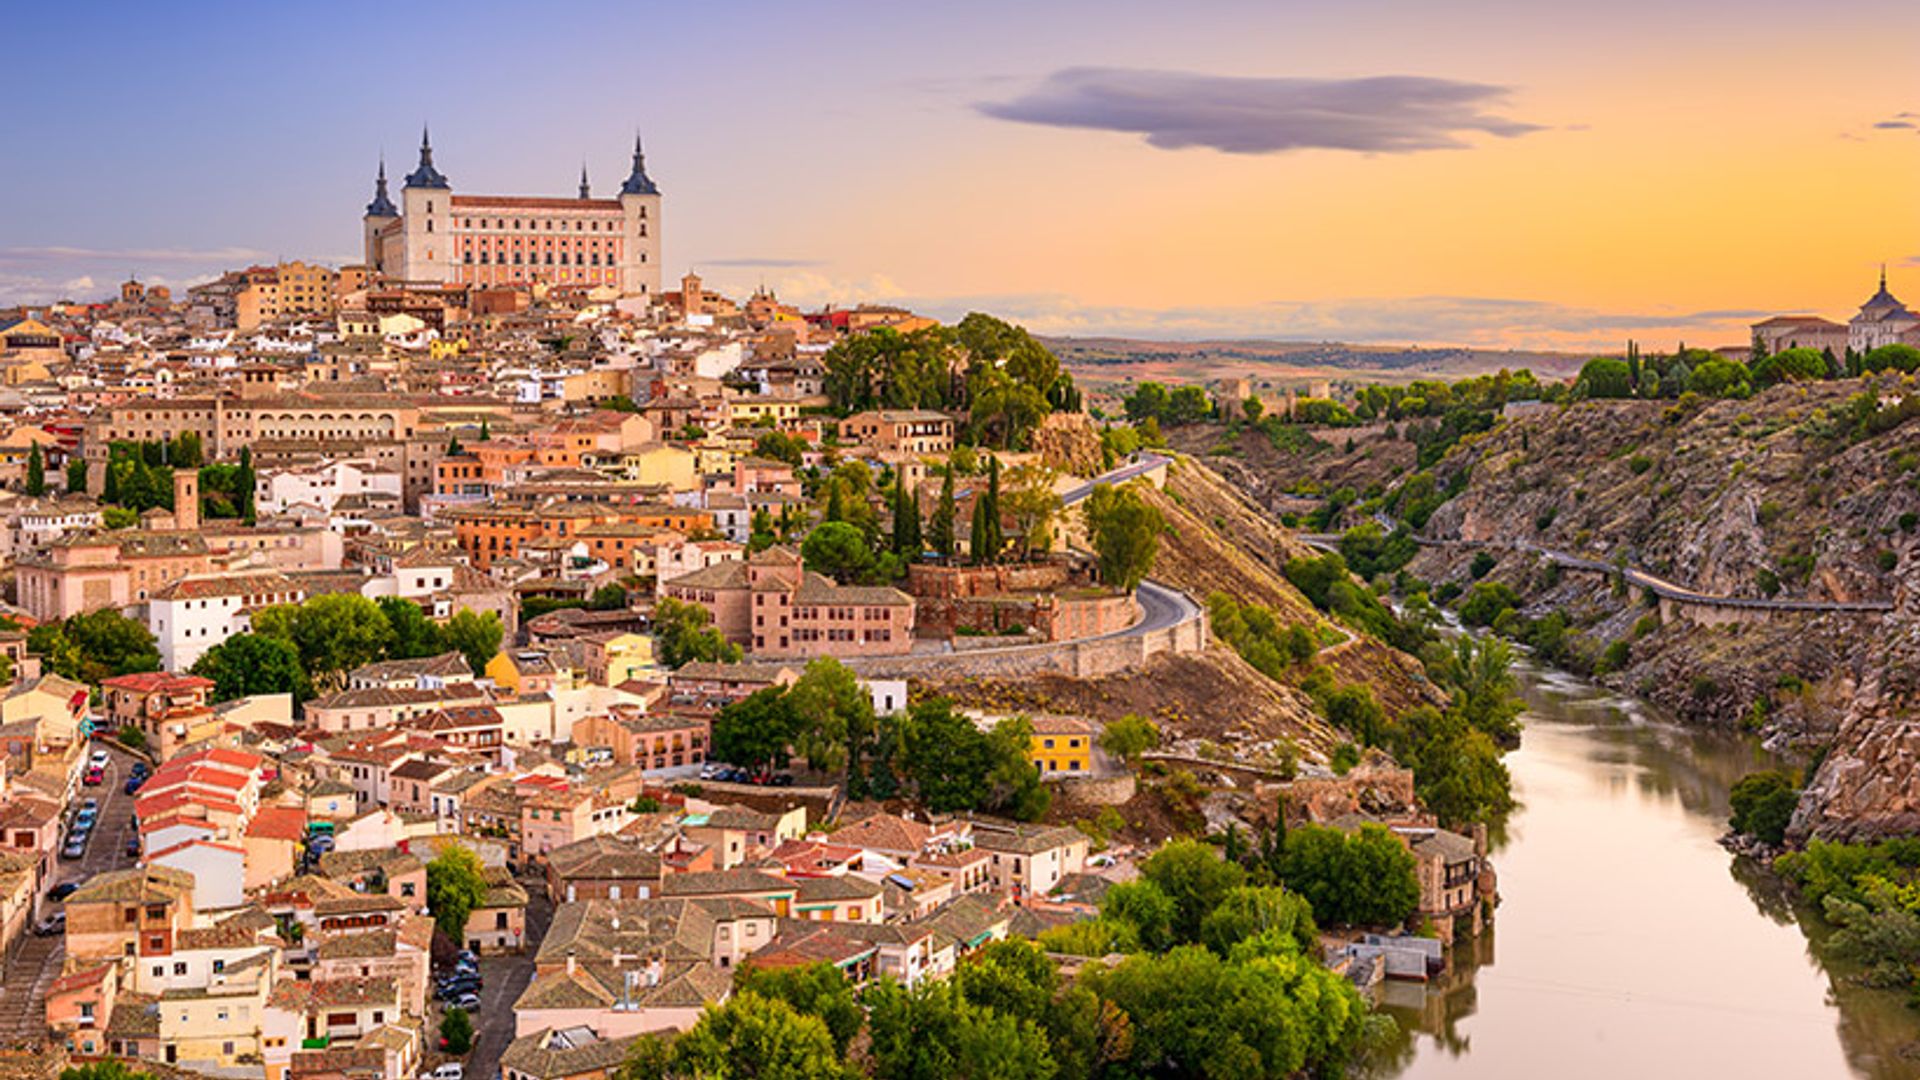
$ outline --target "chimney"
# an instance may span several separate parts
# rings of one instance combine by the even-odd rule
[[[662,957],[657,951],[649,955],[646,965],[645,974],[646,986],[653,987],[660,985],[664,974],[664,965]]]
[[[576,974],[576,961],[575,950],[570,946],[566,952],[566,973],[570,976]]]

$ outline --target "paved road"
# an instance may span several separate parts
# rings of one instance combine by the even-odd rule
[[[0,1042],[12,1046],[44,1039],[44,996],[52,981],[57,978],[64,958],[64,938],[35,936],[30,928],[6,958],[4,985],[0,985]],[[99,800],[99,817],[84,855],[76,861],[57,858],[49,886],[67,882],[83,882],[99,873],[132,865],[134,860],[125,854],[124,846],[131,833],[132,799],[121,790],[134,758],[125,751],[102,742],[95,745],[107,748],[110,756],[102,785],[82,788],[73,801],[73,811],[87,798]],[[50,914],[59,905],[45,904],[42,911]],[[65,843],[67,826],[63,823],[60,841]]]
[[[476,1041],[466,1060],[466,1080],[494,1080],[499,1070],[500,1057],[514,1037],[514,1003],[531,982],[538,945],[546,935],[552,915],[552,906],[546,895],[544,880],[523,876],[521,883],[530,894],[527,916],[526,952],[516,955],[482,957],[480,967],[484,983],[479,1014],[474,1017]],[[437,1020],[432,1039],[437,1046]]]
[[[1123,484],[1170,463],[1172,459],[1164,455],[1148,454],[1129,464],[1116,468],[1064,493],[1061,497],[1063,506],[1071,506],[1087,498],[1098,486]]]

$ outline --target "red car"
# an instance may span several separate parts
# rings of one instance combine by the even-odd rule
[[[84,784],[91,786],[96,786],[104,783],[104,771],[97,767],[90,767],[87,771],[84,777]]]

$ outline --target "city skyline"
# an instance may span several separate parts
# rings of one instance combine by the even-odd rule
[[[1805,50],[1806,16],[1783,2],[1746,5],[1737,21],[1698,1],[1612,4],[1603,16],[1487,2],[1458,5],[1445,25],[1410,18],[1407,3],[1220,5],[1179,13],[1154,5],[990,5],[963,13],[838,4],[832,21],[760,3],[709,11],[574,4],[531,22],[496,4],[392,10],[356,4],[312,12],[210,5],[191,16],[113,5],[75,17],[24,11],[11,28],[24,59],[0,78],[20,108],[0,122],[14,148],[0,194],[14,210],[0,245],[0,304],[104,295],[127,273],[178,287],[255,260],[358,261],[358,221],[380,157],[404,173],[424,122],[432,125],[439,164],[460,188],[539,195],[570,194],[584,163],[596,194],[617,187],[637,128],[666,199],[663,269],[669,281],[694,268],[719,289],[741,294],[763,282],[798,304],[898,301],[947,318],[979,307],[1050,333],[1255,337],[1584,349],[1621,341],[1741,343],[1746,323],[1780,310],[1846,316],[1888,263],[1894,292],[1920,277],[1920,213],[1910,195],[1920,154],[1920,101],[1904,78],[1900,50],[1920,18],[1898,3],[1863,2],[1821,13],[1817,33],[1848,48]]]

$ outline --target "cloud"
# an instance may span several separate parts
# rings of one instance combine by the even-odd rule
[[[1167,340],[1257,339],[1306,342],[1333,341],[1357,344],[1407,344],[1580,351],[1617,346],[1623,338],[1745,343],[1748,323],[1771,313],[1740,309],[1685,311],[1610,311],[1529,299],[1457,296],[1361,297],[1308,301],[1279,300],[1264,304],[1156,308],[1092,305],[1061,295],[1017,295],[900,299],[911,308],[949,321],[973,310],[989,311],[1051,336],[1119,336]]]
[[[107,249],[61,246],[0,246],[0,263],[25,264],[92,262],[187,263],[247,263],[271,257],[269,253],[249,248],[233,247],[201,250],[173,248],[135,248]]]
[[[1917,126],[1911,121],[1905,120],[1890,120],[1878,122],[1872,126],[1878,130],[1895,130],[1912,129]]]
[[[794,258],[747,256],[738,257],[701,260],[698,265],[713,267],[744,268],[790,268],[813,267],[823,265],[822,260],[806,258]]]
[[[1225,77],[1197,73],[1113,68],[1070,68],[1056,72],[1025,94],[1007,101],[976,103],[976,111],[997,119],[1051,126],[1137,133],[1161,150],[1206,147],[1234,154],[1262,154],[1314,148],[1373,153],[1402,153],[1466,147],[1468,132],[1510,139],[1544,129],[1539,125],[1507,118],[1487,111],[1510,96],[1507,87],[1429,77],[1387,76],[1345,79]]]
[[[1913,131],[1920,130],[1920,112],[1903,110],[1870,125],[1867,131]]]

